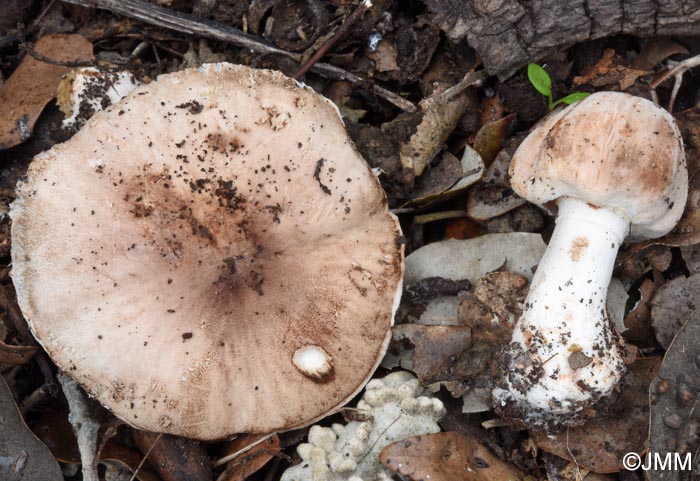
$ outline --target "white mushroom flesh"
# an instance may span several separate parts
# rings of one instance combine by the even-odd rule
[[[524,406],[537,417],[542,410],[552,414],[572,413],[581,409],[585,402],[608,395],[617,384],[624,370],[620,348],[606,313],[605,302],[617,252],[629,229],[629,222],[610,210],[596,207],[574,198],[563,198],[558,203],[559,211],[554,232],[533,279],[522,316],[516,324],[508,354],[509,370],[506,389],[498,389],[494,397],[504,405],[510,399]]]

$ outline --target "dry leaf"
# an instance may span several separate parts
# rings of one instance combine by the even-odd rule
[[[377,44],[375,49],[367,54],[367,57],[374,62],[375,67],[378,72],[387,72],[400,69],[397,62],[397,53],[393,45],[389,42],[385,40],[380,40]]]
[[[510,233],[506,234],[490,234],[467,240],[447,240],[426,245],[410,254],[406,259],[405,285],[409,286],[423,279],[431,277],[440,277],[455,280],[467,279],[474,283],[487,273],[500,269],[515,272],[531,279],[537,265],[546,247],[539,234],[521,233]]]
[[[3,378],[0,375],[0,478],[4,481],[27,481],[31,480],[52,481],[63,481],[63,477],[58,464],[47,447],[36,438],[25,424],[9,389]]]
[[[426,207],[440,203],[450,199],[481,179],[484,174],[485,166],[479,155],[470,147],[466,145],[461,161],[449,152],[444,152],[440,163],[429,169],[418,179],[416,196],[407,205]]]
[[[649,440],[649,451],[660,456],[662,461],[668,452],[681,454],[681,461],[685,460],[686,452],[691,454],[692,465],[683,470],[679,469],[652,470],[646,471],[649,481],[673,481],[685,479],[695,479],[691,474],[690,469],[697,473],[699,462],[697,456],[699,445],[697,433],[700,416],[698,404],[700,397],[700,342],[700,312],[695,311],[672,342],[667,351],[657,377],[652,382],[648,392],[651,406]]]
[[[217,478],[217,481],[242,481],[259,470],[281,451],[280,441],[279,436],[275,435],[254,446],[231,460],[227,463],[225,471]],[[224,454],[235,453],[255,443],[267,435],[247,434],[237,437],[235,440],[225,443],[224,450]]]
[[[572,84],[575,86],[586,85],[597,87],[616,86],[623,91],[634,85],[638,77],[649,74],[649,71],[632,68],[624,65],[624,60],[612,49],[606,49],[603,54],[603,57],[582,76],[574,77]]]
[[[524,480],[526,475],[514,466],[499,459],[484,446],[472,439],[455,432],[444,432],[410,438],[387,446],[380,452],[380,460],[385,466],[411,481],[427,480],[436,481],[509,481]]]
[[[502,149],[487,169],[482,181],[471,188],[469,192],[466,208],[470,217],[477,220],[486,220],[501,216],[518,207],[525,205],[527,201],[515,194],[511,187],[508,173],[511,157],[506,150]]]
[[[657,270],[654,270],[654,280],[648,279],[644,279],[642,283],[639,287],[641,297],[639,301],[632,311],[625,317],[624,322],[626,329],[623,337],[639,348],[656,347],[655,337],[651,325],[651,321],[652,301],[658,289],[664,284],[665,280]]]
[[[488,167],[495,158],[498,153],[502,148],[504,141],[507,137],[514,119],[514,113],[497,120],[486,124],[481,127],[476,134],[474,139],[473,146],[474,150],[479,153],[484,162]]]
[[[609,414],[597,416],[581,426],[569,428],[563,428],[557,432],[531,432],[532,437],[539,448],[576,463],[586,469],[599,473],[608,473],[617,472],[623,469],[622,458],[628,452],[641,453],[645,451],[649,426],[648,421],[649,404],[648,399],[648,388],[660,365],[660,358],[637,359],[630,367],[620,397],[611,407]]]
[[[63,75],[70,71],[69,67],[45,63],[27,55],[0,90],[0,149],[7,149],[27,140],[31,135],[36,121],[46,105],[56,96],[58,86]],[[47,58],[60,62],[89,61],[93,59],[91,43],[82,36],[73,34],[52,34],[40,38],[34,46],[34,50]]]
[[[504,117],[505,111],[505,107],[498,96],[497,94],[493,96],[482,99],[480,104],[479,123],[480,128],[487,124],[500,120]]]
[[[648,70],[652,69],[662,61],[675,54],[689,54],[688,50],[681,45],[674,42],[670,37],[656,36],[648,40],[642,51],[633,62],[632,67],[636,69]]]
[[[400,142],[399,153],[402,166],[413,171],[417,177],[422,174],[429,163],[437,154],[455,129],[460,119],[469,109],[474,107],[475,98],[469,94],[468,86],[456,92],[451,92],[447,85],[441,85],[442,90],[435,90],[432,96],[428,97],[421,101],[419,113],[401,115],[394,120],[386,123],[382,127],[382,131],[403,139],[408,137],[407,141]],[[478,76],[473,81],[477,82]]]
[[[33,426],[34,433],[50,450],[54,457],[61,463],[74,464],[80,464],[81,460],[80,454],[73,429],[68,419],[68,412],[62,411],[47,411],[42,416]],[[99,461],[115,462],[133,471],[137,469],[143,459],[143,454],[124,447],[109,439],[99,453]],[[157,474],[153,471],[149,463],[145,463],[138,471],[136,478],[140,481],[161,481]]]
[[[466,376],[462,368],[469,364],[469,350],[471,346],[471,328],[462,326],[445,326],[413,324],[400,324],[392,328],[393,342],[400,343],[408,341],[413,347],[413,356],[412,369],[423,385],[441,381],[464,380]]]
[[[455,239],[462,240],[477,237],[486,233],[486,231],[482,225],[471,219],[466,217],[455,219],[448,222],[446,226],[444,235],[446,239]]]
[[[692,275],[700,273],[700,244],[697,244],[689,246],[681,246],[681,253],[686,265],[688,272]]]
[[[29,361],[35,355],[39,348],[35,346],[23,346],[9,345],[0,340],[0,364],[21,365]]]
[[[203,447],[196,441],[168,434],[158,434],[134,429],[131,436],[143,454],[149,453],[147,458],[164,481],[210,481],[212,477],[212,469],[209,457]]]
[[[656,339],[662,347],[669,348],[673,339],[691,315],[696,310],[700,301],[700,273],[687,278],[679,277],[668,282],[658,290],[652,301],[651,318],[652,326],[656,335]]]
[[[540,209],[533,204],[527,203],[506,212],[506,213],[500,216],[489,219],[484,222],[486,229],[490,233],[527,232],[541,232],[545,226],[545,217]]]

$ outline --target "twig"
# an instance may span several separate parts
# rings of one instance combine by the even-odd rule
[[[20,405],[20,411],[26,418],[26,414],[36,406],[48,399],[55,398],[59,389],[57,383],[44,383],[23,400]]]
[[[99,481],[97,466],[97,439],[100,426],[93,413],[87,396],[73,379],[63,373],[59,373],[57,377],[61,385],[69,406],[69,419],[76,437],[82,465],[82,481]]]
[[[468,72],[459,82],[440,93],[427,98],[421,102],[421,108],[426,111],[432,105],[440,105],[448,102],[467,88],[470,87],[477,87],[482,85],[489,75],[485,70]]]
[[[262,449],[243,456],[234,463],[226,467],[226,468],[219,476],[216,481],[222,481],[229,479],[232,471],[252,461],[261,455],[268,455],[272,458],[285,460],[289,463],[292,464],[292,458],[289,456],[278,450],[270,449]]]
[[[264,442],[272,437],[278,433],[274,432],[266,435],[248,445],[237,451],[233,453],[227,455],[215,461],[213,464],[214,467],[217,467],[227,463],[232,460]]]
[[[684,60],[680,62],[672,68],[663,74],[656,80],[649,85],[653,92],[659,85],[672,76],[675,78],[671,95],[669,102],[668,111],[672,112],[677,94],[682,83],[684,73],[688,70],[700,66],[700,55],[698,55]]]
[[[330,64],[320,63],[316,63],[312,69],[314,71],[332,78],[348,81],[352,83],[363,82],[368,82],[368,80]],[[374,93],[383,98],[397,107],[409,113],[413,113],[417,111],[416,106],[411,102],[396,94],[373,83],[370,83],[373,89]]]
[[[134,481],[136,478],[138,473],[143,466],[145,462],[158,442],[162,438],[163,433],[159,433],[158,435],[152,444],[148,449],[144,455],[140,462],[134,471],[129,481]]]
[[[198,18],[151,4],[143,0],[61,0],[66,3],[87,7],[106,9],[113,13],[154,25],[183,33],[224,41],[250,50],[257,53],[284,55],[300,63],[302,56],[281,49],[261,40],[256,37],[229,26],[214,21]],[[336,79],[347,80],[354,83],[364,81],[361,77],[329,64],[317,63],[311,69],[315,72]],[[415,112],[416,108],[414,104],[394,93],[371,83],[375,93],[402,110],[409,112]]]
[[[583,476],[580,469],[580,466],[576,458],[570,448],[569,443],[569,428],[567,425],[566,432],[566,446],[567,452],[573,461],[576,467],[577,473],[577,475],[576,480],[579,481],[583,479]]]
[[[333,36],[319,48],[319,49],[293,76],[293,78],[298,80],[306,74],[339,40],[343,38],[350,29],[363,15],[372,5],[371,0],[362,0],[358,6],[346,19],[341,25]]]
[[[39,24],[44,18],[55,4],[56,0],[51,0],[47,6],[40,13],[33,22],[33,26]]]

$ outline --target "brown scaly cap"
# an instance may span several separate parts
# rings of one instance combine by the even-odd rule
[[[631,221],[631,237],[639,239],[659,237],[673,228],[684,210],[687,194],[687,172],[681,135],[673,117],[666,111],[648,100],[622,93],[612,92],[598,92],[544,120],[524,141],[513,156],[510,168],[511,184],[516,193],[534,203],[541,205],[565,196],[574,197],[595,205],[611,209]]]
[[[345,403],[361,389],[380,361],[387,346],[404,270],[398,221],[389,211],[380,185],[347,136],[338,112],[329,101],[281,74],[219,63],[163,76],[92,118],[71,140],[35,157],[12,209],[13,278],[21,307],[34,333],[56,363],[117,416],[140,428],[211,440],[235,433],[284,430],[314,422]]]

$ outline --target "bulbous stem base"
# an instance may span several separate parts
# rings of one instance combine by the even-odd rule
[[[620,343],[606,313],[607,293],[617,252],[629,229],[629,222],[610,210],[596,207],[574,198],[563,198],[558,201],[559,210],[553,235],[533,278],[522,316],[515,324],[512,341],[505,353],[502,385],[493,392],[496,405],[502,407],[509,405],[526,421],[567,419],[611,393],[622,377],[624,370]]]

